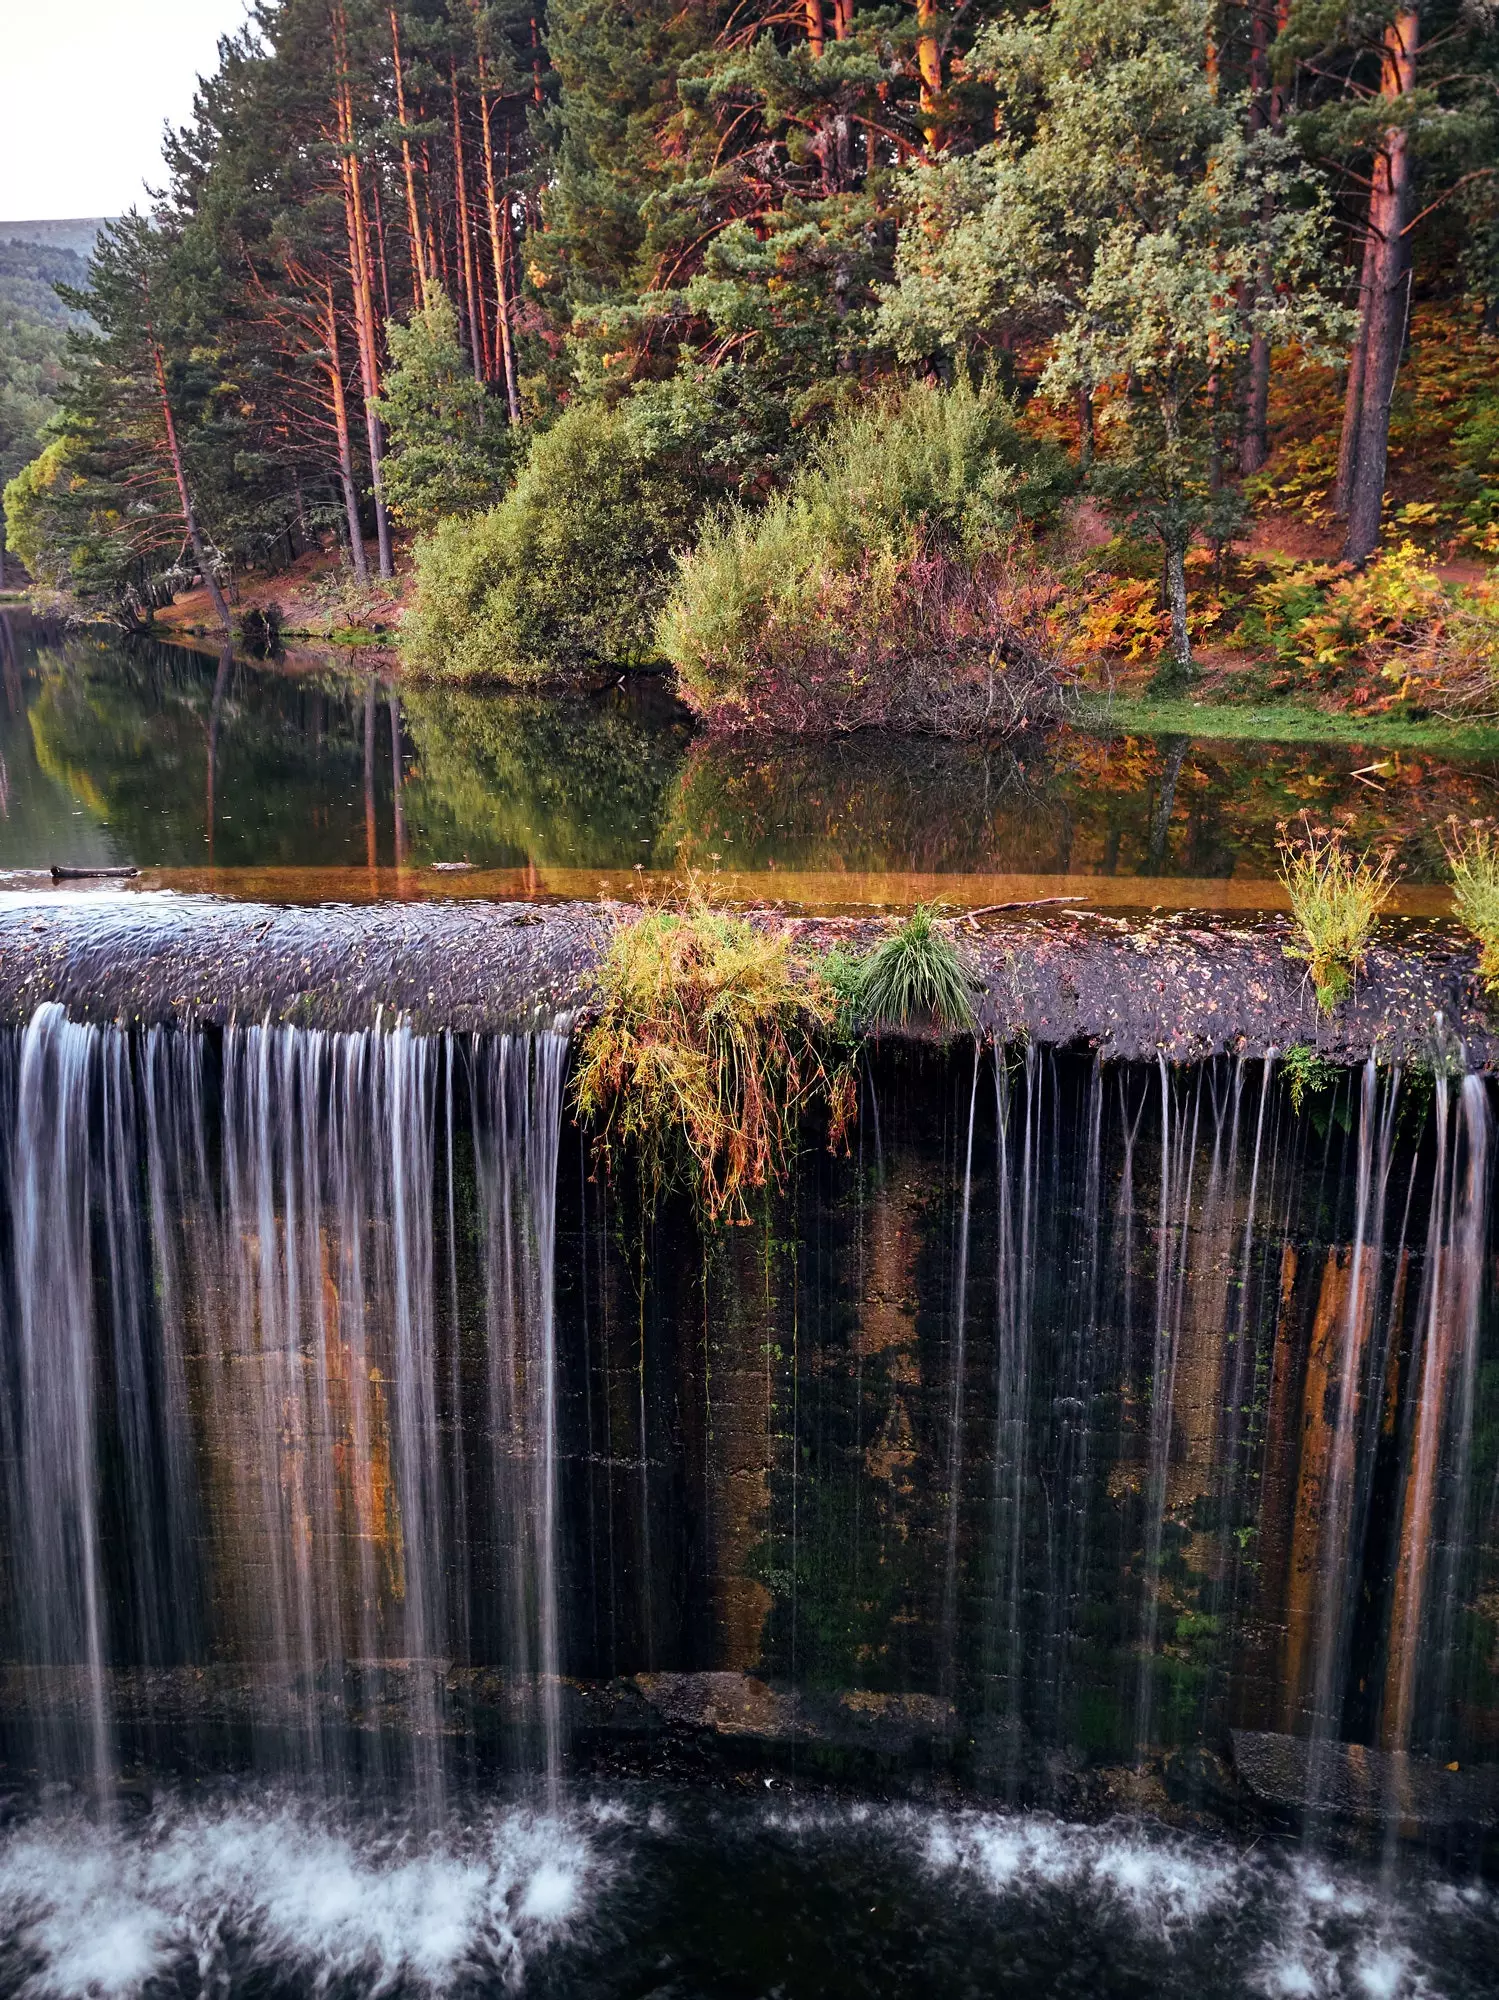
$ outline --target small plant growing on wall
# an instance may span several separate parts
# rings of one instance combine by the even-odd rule
[[[1286,1049],[1283,1059],[1283,1070],[1287,1083],[1292,1111],[1299,1116],[1308,1097],[1318,1095],[1332,1086],[1338,1075],[1336,1066],[1305,1044],[1295,1044]]]
[[[693,895],[683,906],[658,906],[617,926],[597,975],[597,1009],[583,1033],[573,1092],[578,1112],[596,1126],[598,1147],[611,1164],[627,1151],[638,1157],[648,1198],[654,1199],[669,1185],[686,1185],[708,1220],[743,1217],[749,1192],[784,1182],[802,1113],[820,1104],[828,1116],[831,1143],[837,1145],[854,1112],[852,1045],[840,1034],[840,998],[813,966],[797,961],[790,928],[752,923]]]
[[[1499,836],[1487,823],[1475,822],[1464,828],[1455,818],[1450,824],[1446,849],[1452,876],[1455,913],[1479,944],[1478,975],[1490,999],[1499,997]]]
[[[947,1033],[966,1033],[975,1030],[972,982],[959,950],[934,910],[919,905],[909,919],[858,963],[850,991],[854,1011],[862,1026],[874,1030],[904,1027],[916,1021],[929,1021]]]
[[[1282,856],[1281,879],[1289,896],[1298,936],[1284,947],[1288,956],[1306,961],[1319,1008],[1330,1013],[1349,993],[1362,966],[1374,926],[1393,889],[1393,855],[1386,851],[1376,860],[1351,852],[1342,829],[1313,828],[1304,818],[1302,833],[1292,834],[1282,827],[1279,845]]]

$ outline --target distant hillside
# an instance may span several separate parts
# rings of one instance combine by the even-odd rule
[[[95,217],[45,220],[0,220],[0,243],[19,242],[41,245],[50,249],[68,251],[85,260],[90,256],[98,233],[108,218]]]
[[[0,223],[0,318],[40,326],[65,327],[73,317],[53,290],[58,283],[80,288],[86,281],[88,266],[84,257],[70,248],[6,238],[6,225]]]

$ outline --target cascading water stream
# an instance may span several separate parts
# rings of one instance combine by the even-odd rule
[[[981,1053],[980,1044],[975,1037],[966,1129],[953,1289],[953,1334],[951,1346],[947,1463],[947,1520],[942,1619],[945,1671],[950,1684],[954,1667],[957,1620],[959,1531],[965,1390],[968,1276],[972,1198],[973,1149]]]
[[[21,1042],[11,1171],[17,1296],[10,1362],[12,1392],[7,1401],[14,1557],[25,1583],[15,1594],[23,1656],[35,1668],[70,1671],[82,1683],[71,1713],[47,1703],[38,1687],[38,1729],[42,1765],[57,1775],[85,1779],[101,1809],[112,1803],[113,1765],[105,1681],[106,1636],[95,1461],[96,1405],[91,1208],[94,1175],[90,1144],[91,1098],[98,1087],[98,1035],[67,1021],[63,1008],[51,1002],[38,1009]]]
[[[449,1757],[443,1692],[454,1651],[468,1655],[472,1544],[525,1543],[531,1555],[505,1614],[533,1656],[549,1799],[555,1804],[560,1756],[556,1374],[553,1286],[556,1163],[568,1037],[554,1032],[461,1050],[396,1029],[349,1035],[245,1026],[211,1038],[156,1029],[142,1036],[74,1024],[53,1004],[0,1044],[0,1087],[10,1135],[4,1177],[8,1277],[1,1293],[12,1647],[34,1693],[34,1756],[44,1778],[87,1785],[102,1807],[111,1799],[116,1756],[110,1694],[114,1663],[227,1674],[246,1693],[256,1769],[330,1796],[393,1782],[429,1824],[441,1816]],[[461,1416],[451,1393],[466,1341],[451,1219],[448,1284],[438,1286],[438,1164],[443,1159],[452,1218],[452,1062],[466,1062],[486,1111],[466,1128],[483,1189],[483,1326],[506,1329],[519,1387],[511,1445],[533,1469],[475,1524],[447,1501],[463,1485]]]
[[[518,1672],[528,1672],[532,1606],[538,1651],[534,1667],[549,1799],[555,1806],[561,1760],[560,1665],[557,1554],[557,1366],[555,1312],[555,1242],[557,1158],[568,1041],[563,1032],[506,1038],[474,1048],[470,1068],[479,1191],[484,1230],[488,1390],[494,1448],[495,1498],[501,1517],[529,1524],[530,1534],[517,1536],[509,1558],[509,1623],[504,1642]]]

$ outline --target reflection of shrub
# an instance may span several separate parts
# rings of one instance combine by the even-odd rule
[[[962,385],[947,392],[918,384],[899,398],[877,401],[836,424],[813,461],[759,515],[733,509],[706,530],[694,552],[684,558],[660,625],[661,645],[678,669],[686,699],[716,720],[774,728],[841,730],[872,724],[961,735],[995,734],[1057,708],[1059,679],[1048,627],[1049,594],[1021,586],[1003,551],[1021,522],[1045,516],[1059,498],[1062,483],[1049,453],[1020,435],[1004,401]]]
[[[918,747],[907,739],[867,731],[804,741],[700,733],[684,761],[658,852],[680,864],[707,866],[716,853],[726,869],[793,867],[798,869],[1023,872],[1064,868],[1075,833],[1039,745],[1027,739],[1023,763],[1007,745],[983,746],[934,739]]]
[[[686,726],[676,715],[658,721],[633,687],[576,700],[551,694],[480,694],[457,688],[410,688],[403,698],[403,713],[418,756],[407,786],[408,824],[420,828],[420,850],[432,858],[465,857],[491,866],[538,865],[611,868],[649,857],[670,801],[673,778],[683,752]]]
[[[919,905],[910,918],[860,962],[856,980],[844,982],[853,1011],[861,1023],[871,1028],[901,1028],[914,1021],[929,1021],[948,1032],[972,1031],[975,1023],[970,976],[953,941],[940,927],[934,911]]]
[[[1454,823],[1448,851],[1457,915],[1480,945],[1479,974],[1490,996],[1499,994],[1499,839],[1490,827],[1477,823],[1465,830]]]
[[[654,1194],[675,1180],[685,1180],[708,1218],[744,1212],[746,1193],[784,1179],[801,1111],[819,1099],[828,1106],[835,1141],[852,1114],[852,1085],[847,1067],[825,1061],[820,1046],[839,1015],[836,997],[819,978],[793,961],[790,930],[758,928],[698,899],[684,909],[656,908],[617,928],[598,974],[598,1011],[584,1031],[574,1089],[579,1112],[599,1124],[599,1143],[607,1158],[624,1148],[639,1152],[646,1189]]]
[[[1282,835],[1283,877],[1301,938],[1285,947],[1287,955],[1307,961],[1319,1008],[1328,1013],[1345,997],[1364,962],[1365,951],[1377,917],[1391,894],[1393,856],[1387,852],[1375,863],[1350,851],[1340,830],[1328,832],[1307,826],[1301,836]]]
[[[625,416],[589,402],[572,406],[552,429],[536,437],[515,488],[499,506],[471,519],[446,521],[416,546],[417,599],[402,628],[404,649],[415,672],[427,677],[532,682],[579,665],[635,663],[650,652],[653,622],[665,591],[672,554],[687,538],[697,496],[686,476],[639,451]]]

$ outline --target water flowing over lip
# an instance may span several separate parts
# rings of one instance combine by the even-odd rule
[[[519,1809],[486,1814],[446,1834],[424,1834],[402,1819],[358,1821],[284,1800],[162,1813],[135,1831],[114,1831],[81,1821],[34,1822],[13,1832],[0,1850],[0,1984],[12,1991],[6,1973],[21,1973],[21,1990],[42,2000],[127,2000],[152,1982],[194,1966],[206,1992],[262,1970],[311,1976],[320,1989],[340,1981],[356,1992],[446,1992],[465,1974],[517,1984],[531,1955],[566,1932],[595,1894],[603,1867],[584,1825]]]

